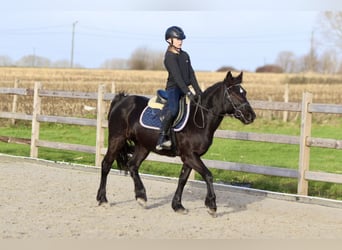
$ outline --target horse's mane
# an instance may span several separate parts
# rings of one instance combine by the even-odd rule
[[[220,82],[218,82],[214,84],[207,88],[207,89],[203,92],[207,94],[211,92],[215,92],[217,88],[220,88],[221,86],[222,81]]]
[[[222,88],[222,83],[224,82],[220,81],[222,82],[218,82],[212,85],[205,90],[202,95],[204,97],[208,97],[212,95],[214,93],[216,93],[217,89]]]

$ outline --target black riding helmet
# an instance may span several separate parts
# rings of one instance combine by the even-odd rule
[[[165,38],[166,42],[169,38],[176,38],[182,40],[184,40],[186,37],[183,31],[180,27],[176,26],[172,26],[168,28],[165,33]]]

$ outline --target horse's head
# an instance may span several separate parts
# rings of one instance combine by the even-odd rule
[[[223,82],[225,86],[224,95],[226,102],[226,107],[227,105],[226,112],[232,115],[243,123],[248,124],[252,123],[256,117],[256,115],[253,109],[250,105],[247,99],[247,93],[245,89],[241,86],[243,73],[241,72],[237,77],[233,77],[230,71],[229,71],[226,76]]]

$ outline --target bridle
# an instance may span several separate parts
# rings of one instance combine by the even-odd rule
[[[205,126],[204,115],[203,110],[204,110],[214,115],[214,116],[223,117],[227,115],[226,113],[220,113],[218,114],[214,112],[210,109],[206,107],[201,104],[201,97],[199,97],[199,98],[195,103],[196,109],[195,107],[195,112],[193,117],[193,121],[196,127],[200,128],[204,128]],[[240,84],[235,84],[228,87],[225,87],[224,94],[224,99],[229,101],[232,106],[234,110],[234,113],[230,114],[230,116],[234,116],[236,118],[241,118],[245,121],[247,121],[241,110],[243,108],[250,103],[246,102],[245,102],[237,106],[233,101],[230,92],[229,94],[229,89],[242,84],[238,83]],[[196,115],[199,110],[200,110],[202,119],[202,125],[198,125],[198,124],[195,119]]]
[[[236,118],[241,118],[245,121],[247,121],[247,120],[241,111],[241,109],[245,107],[246,105],[250,105],[249,104],[248,102],[245,102],[237,106],[235,104],[232,100],[228,90],[233,87],[242,84],[236,84],[231,86],[230,86],[227,88],[225,88],[224,96],[228,99],[232,106],[234,110],[234,113],[232,115]]]

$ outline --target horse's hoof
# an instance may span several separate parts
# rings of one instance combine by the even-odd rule
[[[107,199],[103,199],[105,200],[98,200],[98,206],[102,206],[100,205],[107,204],[108,203]]]
[[[179,208],[181,209],[175,210],[176,213],[184,215],[188,214],[189,210],[184,208]]]
[[[146,204],[147,204],[146,200],[145,200],[142,198],[137,198],[137,201],[140,206],[144,208],[148,207],[147,206]]]
[[[208,213],[214,218],[218,217],[217,216],[216,209],[208,209]]]

